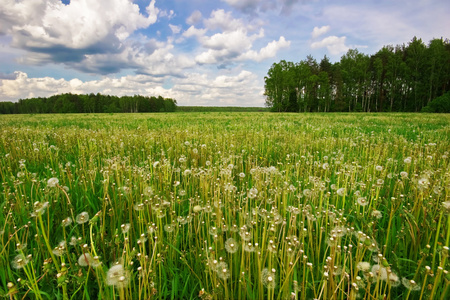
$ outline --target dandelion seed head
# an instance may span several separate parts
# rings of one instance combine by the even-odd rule
[[[65,228],[66,227],[72,224],[72,222],[73,222],[71,217],[68,217],[63,220],[62,219],[62,224]]]
[[[228,253],[233,253],[237,252],[238,248],[236,240],[232,238],[230,238],[226,240],[225,244],[225,248]]]
[[[357,199],[357,203],[361,206],[365,206],[369,204],[369,203],[366,198],[367,197],[360,197]]]
[[[52,188],[57,186],[59,184],[59,180],[56,178],[50,178],[47,182],[47,187],[48,187]]]
[[[346,189],[344,188],[340,188],[335,192],[340,196],[345,196],[346,192]]]
[[[122,264],[115,264],[107,271],[106,278],[106,284],[115,286],[118,288],[123,288],[127,286],[129,282],[129,271],[125,270]]]
[[[89,221],[89,216],[88,212],[83,212],[79,214],[76,217],[76,222],[79,224],[83,224]]]
[[[357,264],[357,269],[362,271],[365,272],[369,271],[371,266],[369,262],[366,262],[362,261]]]
[[[11,266],[15,269],[20,269],[24,267],[25,267],[26,263],[27,265],[29,261],[29,258],[24,256],[23,254],[18,254],[11,262]]]
[[[374,210],[373,212],[372,210],[371,216],[376,218],[377,219],[381,219],[382,217],[382,213],[378,210]]]

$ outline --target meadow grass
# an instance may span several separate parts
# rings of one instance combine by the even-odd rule
[[[1,184],[0,243],[0,296],[12,299],[417,299],[445,299],[449,296],[450,182],[450,115],[412,114],[282,114],[260,113],[176,113],[170,114],[24,115],[0,116],[0,176]]]

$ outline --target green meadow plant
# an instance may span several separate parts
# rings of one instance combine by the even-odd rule
[[[0,210],[0,296],[12,299],[368,299],[445,299],[449,298],[450,186],[450,116],[421,114],[284,114],[256,113],[178,113],[174,114],[57,115],[0,116]]]

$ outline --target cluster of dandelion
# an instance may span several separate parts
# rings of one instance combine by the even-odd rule
[[[108,299],[165,299],[175,295],[184,299],[284,299],[369,298],[445,299],[449,295],[450,179],[448,152],[450,144],[447,127],[432,120],[399,116],[397,121],[383,115],[359,119],[355,116],[337,116],[331,120],[322,116],[274,115],[211,115],[199,117],[194,115],[158,115],[159,125],[149,122],[146,115],[136,115],[134,119],[82,116],[62,118],[58,126],[37,122],[34,128],[13,125],[0,118],[4,138],[0,142],[0,178],[2,182],[0,231],[2,245],[0,274],[4,296],[22,298],[29,296],[42,299],[55,290],[66,298],[90,297]],[[429,126],[420,131],[414,125],[421,122]]]

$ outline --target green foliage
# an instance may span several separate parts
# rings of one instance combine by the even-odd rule
[[[318,63],[311,55],[298,63],[287,62],[283,60],[272,65],[265,79],[265,87],[266,105],[271,111],[280,112],[294,111],[309,112],[322,112],[337,111],[358,112],[411,111],[418,112],[432,100],[450,90],[450,43],[448,39],[432,39],[427,47],[421,40],[414,37],[407,45],[385,46],[375,54],[371,55],[364,54],[355,49],[351,49],[341,57],[340,61],[332,64],[326,56]]]
[[[433,100],[426,106],[422,109],[422,112],[435,113],[450,113],[450,92],[447,92],[447,93]]]
[[[55,95],[47,98],[43,97],[24,99],[20,99],[17,103],[7,102],[0,102],[0,114],[18,114],[51,113],[118,113],[147,112],[174,112],[177,108],[177,104],[176,100],[169,98],[164,98],[160,96],[156,97],[149,97],[137,95],[133,96],[123,96],[121,97],[99,94],[80,95],[68,93],[67,94]]]

